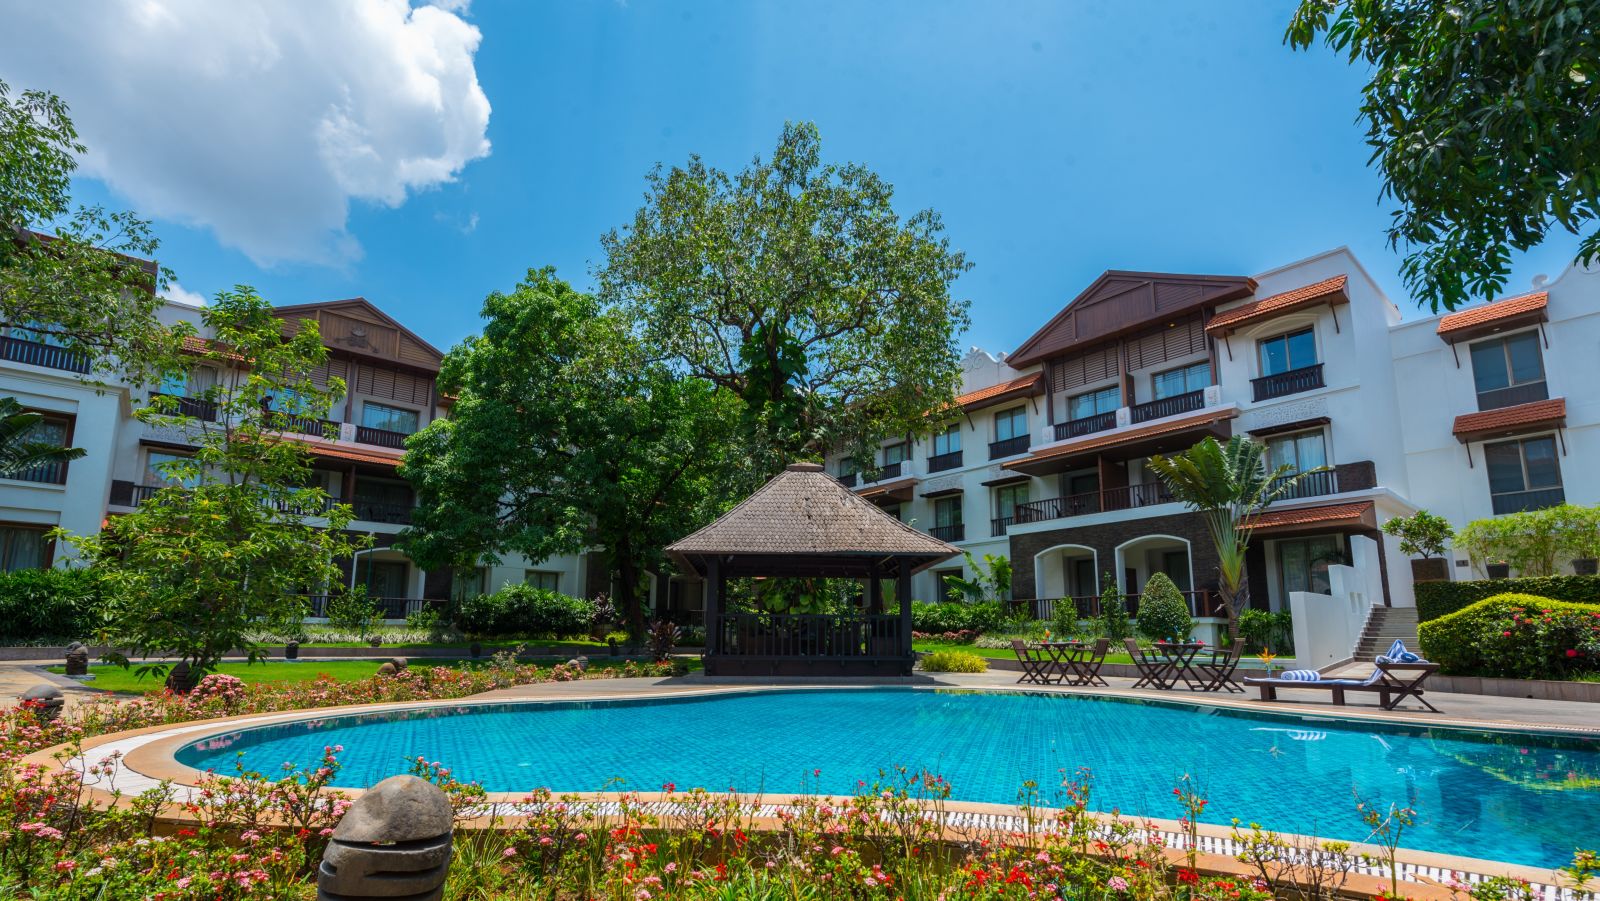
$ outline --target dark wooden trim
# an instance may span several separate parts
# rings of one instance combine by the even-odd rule
[[[1027,482],[1032,478],[1028,475],[1018,474],[999,477],[979,483],[985,487],[998,487]]]
[[[1264,437],[1309,429],[1330,424],[1332,419],[1327,416],[1310,418],[1248,430],[1247,434],[1254,437]]]
[[[953,487],[922,493],[922,498],[934,499],[947,497],[964,493],[964,488],[960,487]]]

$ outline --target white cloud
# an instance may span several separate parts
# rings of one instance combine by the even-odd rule
[[[481,34],[461,17],[468,2],[447,0],[412,8],[403,0],[87,0],[62,3],[0,0],[0,76],[16,90],[43,87],[64,97],[88,149],[81,172],[106,181],[141,214],[211,228],[222,243],[238,248],[260,264],[288,261],[337,265],[360,257],[360,247],[345,225],[351,200],[398,206],[413,192],[450,182],[467,162],[487,155],[490,106],[477,80],[474,61]]]
[[[185,306],[196,307],[202,307],[207,305],[207,298],[200,293],[186,289],[176,281],[171,281],[161,293],[165,299]]]

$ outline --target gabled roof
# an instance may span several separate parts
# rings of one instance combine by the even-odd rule
[[[1479,336],[1506,328],[1546,321],[1547,316],[1548,292],[1536,292],[1449,314],[1440,319],[1436,331],[1442,339],[1449,342]]]
[[[1108,270],[1006,359],[1014,367],[1027,366],[1078,347],[1086,346],[1225,302],[1251,297],[1255,289],[1254,280],[1244,276],[1194,275]]]
[[[1490,437],[1505,436],[1564,425],[1565,409],[1565,398],[1555,398],[1491,410],[1459,415],[1454,422],[1452,432],[1463,443]]]
[[[1347,276],[1341,274],[1310,285],[1257,300],[1216,314],[1206,326],[1206,332],[1214,334],[1229,333],[1243,326],[1268,319],[1275,316],[1313,306],[1328,305],[1350,302],[1346,293]]]
[[[791,465],[719,519],[665,548],[676,557],[733,556],[792,557],[913,557],[924,567],[959,553],[957,548],[910,527],[845,487],[816,464],[803,463]]]
[[[1037,394],[1042,391],[1042,372],[1035,372],[1020,377],[960,395],[956,399],[956,404],[964,410],[970,411],[1004,402],[1013,398]]]
[[[331,348],[437,372],[443,356],[441,351],[363,297],[274,307],[274,314],[283,319],[311,319],[319,322],[324,343]]]

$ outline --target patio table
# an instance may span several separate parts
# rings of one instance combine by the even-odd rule
[[[1039,646],[1050,658],[1050,670],[1057,684],[1063,683],[1073,670],[1071,663],[1075,662],[1072,655],[1089,650],[1085,642],[1073,640],[1074,641],[1050,641],[1040,642]]]
[[[1201,642],[1186,642],[1184,643],[1156,643],[1151,647],[1164,659],[1165,664],[1157,679],[1157,687],[1170,690],[1181,679],[1190,690],[1204,689],[1207,681],[1190,676],[1193,660],[1207,646]]]

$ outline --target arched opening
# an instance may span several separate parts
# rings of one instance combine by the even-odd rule
[[[1115,549],[1116,578],[1122,591],[1131,597],[1140,594],[1150,578],[1158,572],[1166,574],[1186,596],[1192,599],[1195,586],[1190,542],[1186,539],[1169,535],[1146,535],[1123,543]]]

